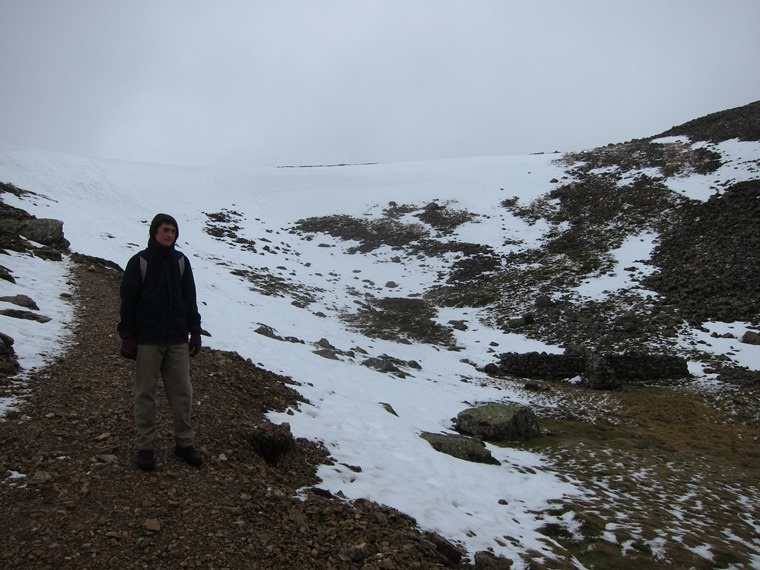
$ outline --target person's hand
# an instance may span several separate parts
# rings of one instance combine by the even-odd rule
[[[136,360],[137,354],[137,341],[132,333],[124,332],[119,332],[120,336],[122,340],[121,350],[120,352],[122,357],[129,359]]]
[[[202,343],[201,338],[201,333],[200,329],[194,329],[191,333],[189,344],[190,357],[195,357],[201,350]]]

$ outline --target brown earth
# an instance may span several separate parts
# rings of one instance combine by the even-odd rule
[[[118,356],[118,270],[85,263],[74,267],[74,296],[78,301],[72,343],[61,358],[27,380],[27,393],[18,411],[0,420],[0,520],[0,568],[434,568],[467,564],[453,546],[438,536],[420,531],[409,516],[367,501],[350,502],[319,489],[314,466],[330,462],[324,449],[304,440],[296,440],[291,450],[269,463],[255,452],[253,442],[276,430],[263,414],[297,405],[299,397],[291,387],[293,381],[260,369],[235,354],[206,349],[192,361],[197,442],[205,461],[201,468],[193,468],[174,457],[170,418],[164,395],[159,393],[158,468],[151,474],[136,469],[132,419],[132,362]]]

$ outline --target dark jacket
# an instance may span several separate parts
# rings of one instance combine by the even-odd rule
[[[185,257],[183,270],[181,274],[178,260],[183,254],[172,247],[165,247],[157,243],[153,237],[155,222],[151,227],[151,235],[147,249],[133,256],[127,264],[120,287],[121,306],[118,332],[134,335],[138,344],[176,344],[188,342],[188,334],[201,329],[201,317],[197,309],[196,290],[190,261]],[[144,280],[140,265],[141,255],[147,261]]]

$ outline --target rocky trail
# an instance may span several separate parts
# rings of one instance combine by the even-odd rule
[[[191,362],[195,395],[194,421],[205,464],[196,470],[173,456],[168,407],[160,392],[156,471],[147,474],[136,469],[132,421],[132,362],[120,358],[114,328],[118,318],[118,271],[84,262],[75,266],[72,286],[77,305],[72,343],[58,360],[28,379],[21,407],[0,420],[0,470],[5,474],[0,489],[0,567],[11,568],[430,568],[465,565],[460,552],[440,537],[419,531],[412,519],[396,511],[367,501],[348,502],[319,489],[314,466],[328,461],[326,452],[311,442],[292,439],[287,428],[272,425],[263,415],[270,410],[282,410],[297,403],[298,394],[287,385],[291,380],[263,371],[235,354],[206,349]]]

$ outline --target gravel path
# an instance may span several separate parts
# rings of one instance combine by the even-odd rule
[[[73,345],[55,362],[28,381],[28,392],[20,411],[0,420],[0,472],[5,474],[0,485],[0,568],[430,568],[465,565],[457,551],[440,537],[419,531],[412,519],[394,510],[365,501],[348,502],[319,489],[313,466],[328,461],[325,451],[308,441],[280,438],[291,450],[269,463],[255,449],[262,451],[283,432],[263,417],[267,410],[282,410],[297,403],[298,394],[287,385],[293,382],[257,368],[234,354],[205,349],[192,363],[197,441],[206,463],[198,470],[171,456],[173,442],[166,399],[160,393],[156,472],[146,474],[136,469],[132,419],[132,363],[119,357],[117,334],[119,272],[98,265],[78,264],[74,270],[72,287],[78,303]]]

